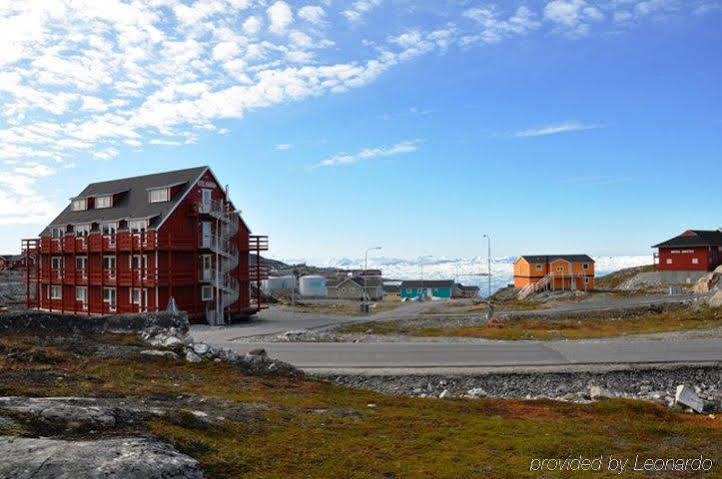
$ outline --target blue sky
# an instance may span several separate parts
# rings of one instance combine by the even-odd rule
[[[8,45],[0,64],[0,253],[17,251],[20,238],[35,235],[86,183],[208,163],[224,183],[255,233],[270,234],[272,257],[356,257],[368,246],[382,245],[384,257],[415,257],[423,255],[465,257],[485,254],[484,232],[493,235],[495,256],[579,251],[595,255],[647,254],[651,245],[689,228],[721,228],[718,200],[722,170],[722,3],[712,0],[567,0],[512,2],[439,1],[427,8],[402,0],[272,2],[244,0],[101,2],[46,2],[12,2],[0,8],[0,43]]]

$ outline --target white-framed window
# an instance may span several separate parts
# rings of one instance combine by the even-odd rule
[[[210,189],[201,189],[202,204],[206,205],[210,205],[212,202],[212,190]]]
[[[149,202],[152,203],[165,202],[169,201],[169,188],[162,188],[160,189],[149,190]]]
[[[130,289],[129,290],[129,300],[131,304],[140,305],[141,303],[141,299],[142,295],[141,288],[132,288]]]
[[[113,287],[105,287],[103,291],[103,301],[108,304],[110,310],[115,312],[116,306],[116,289]]]
[[[209,285],[205,285],[201,287],[201,292],[202,300],[204,301],[208,301],[213,299],[213,287]]]
[[[536,270],[538,271],[542,271],[542,265],[540,264],[536,264]]]
[[[51,268],[55,270],[61,269],[62,267],[62,257],[58,256],[53,256],[51,259]]]
[[[76,225],[74,229],[75,231],[75,235],[78,237],[86,237],[89,235],[90,229],[91,228],[89,224],[83,224],[81,225]]]
[[[210,281],[212,274],[212,255],[208,254],[202,254],[201,257],[202,279],[205,281]]]
[[[143,274],[143,278],[147,278],[147,255],[134,255],[129,257],[129,269],[134,271],[138,271],[142,270]]]
[[[101,226],[101,233],[106,236],[110,236],[112,237],[116,234],[117,230],[117,223],[106,223]]]
[[[146,220],[131,220],[133,221],[129,221],[129,228],[131,233],[136,233],[145,232],[147,229],[148,221]]]
[[[53,227],[51,230],[51,235],[53,239],[58,239],[63,237],[64,236],[64,232],[63,228],[59,227]]]
[[[76,289],[76,301],[78,301],[82,302],[84,306],[87,305],[87,287],[85,286],[77,286]]]
[[[58,285],[51,285],[50,290],[51,299],[54,300],[58,300],[62,299],[62,286]]]
[[[692,258],[692,264],[699,264],[699,259],[697,258]]]
[[[589,284],[589,277],[584,277],[584,282],[585,284]]]
[[[672,260],[671,258],[667,258],[666,260],[666,264],[672,264]]]
[[[589,268],[589,264],[587,263],[583,263],[583,268],[584,270],[588,270]]]
[[[72,210],[75,211],[80,211],[87,210],[87,199],[82,198],[84,199],[76,199],[72,201]]]
[[[115,277],[116,265],[116,257],[112,255],[103,255],[103,266],[104,270],[108,270],[111,278]]]
[[[100,196],[95,198],[95,209],[99,209],[108,208],[112,207],[112,196],[108,195],[109,196]]]
[[[84,273],[87,268],[87,257],[85,256],[76,256],[76,269],[78,270],[82,270]]]

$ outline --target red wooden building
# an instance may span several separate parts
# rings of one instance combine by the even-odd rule
[[[712,271],[722,263],[722,230],[688,230],[678,236],[652,247],[658,249],[658,270],[663,271]]]
[[[32,267],[26,268],[27,307],[77,314],[107,314],[165,310],[172,297],[179,309],[187,311],[192,319],[205,319],[212,324],[221,324],[230,318],[254,314],[264,307],[261,301],[260,282],[268,276],[260,261],[260,252],[268,249],[267,236],[253,236],[208,166],[90,184],[44,229],[39,238],[23,240],[22,251],[28,251]]]

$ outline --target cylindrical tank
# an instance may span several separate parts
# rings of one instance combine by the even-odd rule
[[[299,291],[301,296],[314,297],[327,297],[326,279],[322,276],[314,275],[309,275],[303,276],[299,279]]]
[[[269,277],[268,279],[262,281],[262,290],[267,293],[271,293],[277,291],[289,291],[293,290],[296,286],[296,281],[294,275],[287,275],[285,276]]]

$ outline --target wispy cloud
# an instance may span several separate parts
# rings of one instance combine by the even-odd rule
[[[417,139],[413,140],[403,141],[392,146],[388,147],[367,148],[362,150],[355,154],[346,154],[344,153],[335,155],[316,164],[313,168],[338,166],[356,163],[362,160],[380,157],[387,157],[395,155],[409,153],[417,151],[418,147],[422,140]]]
[[[275,149],[279,151],[284,151],[289,150],[293,148],[293,145],[285,143],[280,144],[276,145]]]
[[[577,121],[573,121],[555,125],[551,125],[543,127],[517,131],[512,134],[513,137],[521,138],[528,137],[545,136],[569,132],[590,130],[595,129],[602,128],[606,125],[594,124],[585,124]]]

